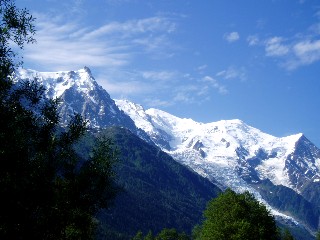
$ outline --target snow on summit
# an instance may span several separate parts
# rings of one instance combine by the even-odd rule
[[[169,148],[163,149],[173,156],[177,160],[191,167],[200,174],[213,177],[217,179],[221,179],[221,183],[227,187],[235,187],[229,176],[238,175],[239,162],[244,159],[243,168],[252,168],[250,159],[255,158],[259,153],[266,156],[254,169],[262,180],[267,178],[277,185],[283,185],[294,189],[287,173],[285,164],[288,155],[294,152],[296,143],[302,137],[302,133],[282,138],[279,138],[265,133],[244,123],[243,121],[237,119],[231,120],[222,120],[217,122],[205,123],[196,122],[191,119],[179,118],[163,111],[152,108],[145,111],[142,106],[130,102],[126,100],[116,100],[116,104],[132,118],[138,127],[146,131],[149,135],[155,139],[161,134],[165,133],[169,136],[168,140]],[[218,171],[223,167],[224,173]]]
[[[228,187],[238,192],[248,191],[252,193],[270,209],[272,213],[280,218],[288,219],[297,225],[295,220],[270,206],[264,199],[259,191],[259,182],[269,180],[275,185],[281,185],[290,188],[299,193],[301,186],[311,181],[319,181],[320,177],[320,150],[304,137],[301,133],[281,138],[270,135],[250,126],[238,119],[220,121],[208,123],[202,123],[189,119],[176,117],[164,111],[152,108],[145,110],[141,105],[135,104],[127,100],[115,100],[117,106],[132,118],[137,127],[145,131],[156,145],[169,154],[177,161],[189,167],[201,175],[212,181],[223,189]],[[313,159],[303,157],[309,154],[313,155]],[[312,171],[310,177],[304,175]]]
[[[48,72],[39,72],[34,70],[28,69],[19,69],[16,73],[15,77],[19,79],[27,79],[31,80],[35,79],[39,82],[46,88],[46,92],[49,97],[54,98],[59,97],[68,89],[73,86],[75,86],[83,92],[87,93],[95,88],[96,83],[93,77],[89,68],[85,67],[84,68],[76,71],[70,71]]]

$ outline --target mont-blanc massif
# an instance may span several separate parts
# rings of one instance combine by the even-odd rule
[[[161,110],[153,108],[147,109],[140,105],[124,99],[111,99],[107,89],[103,89],[96,81],[88,67],[75,71],[47,72],[38,72],[34,70],[20,69],[15,76],[17,81],[36,80],[45,87],[47,97],[52,98],[58,97],[62,100],[59,109],[62,123],[68,121],[68,117],[75,112],[79,113],[87,119],[89,128],[93,131],[106,131],[109,136],[113,136],[120,146],[127,151],[125,158],[130,159],[130,149],[139,143],[142,153],[149,154],[144,160],[141,156],[140,162],[128,163],[125,169],[119,170],[123,187],[128,186],[127,192],[130,196],[121,195],[115,203],[116,211],[111,210],[101,214],[101,221],[117,230],[130,229],[130,235],[136,231],[134,219],[140,222],[140,230],[152,229],[156,225],[147,220],[147,212],[143,212],[144,204],[161,209],[171,226],[184,230],[201,219],[201,213],[205,207],[206,201],[228,188],[240,193],[247,190],[251,193],[270,210],[280,225],[286,226],[299,236],[304,236],[304,239],[313,239],[312,235],[317,231],[320,219],[320,149],[300,133],[284,137],[276,137],[248,125],[239,119],[222,120],[215,122],[203,123],[185,118],[180,118]],[[167,195],[161,195],[162,189],[170,189],[171,194],[180,194],[182,181],[193,190],[184,191],[185,196],[179,198],[184,200],[186,206],[169,209],[162,204]],[[136,195],[141,194],[129,184],[140,179],[141,186],[150,185],[150,195],[146,202],[135,200]],[[150,174],[132,169],[140,164],[153,169]],[[164,217],[155,211],[153,220],[161,222]],[[163,186],[154,185],[155,176],[163,180]],[[171,216],[187,218],[178,223]],[[131,210],[141,206],[141,212]],[[126,136],[126,140],[121,140],[121,136]]]

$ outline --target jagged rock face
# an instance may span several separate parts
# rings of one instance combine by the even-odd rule
[[[303,135],[296,143],[294,151],[288,155],[285,164],[285,169],[287,170],[290,180],[299,192],[304,188],[304,186],[311,182],[315,182],[319,181],[320,177],[319,168],[320,150]]]
[[[72,87],[66,90],[61,96],[62,103],[59,108],[63,122],[67,121],[70,115],[73,115],[74,112],[79,113],[85,117],[89,122],[89,126],[93,128],[104,128],[108,126],[113,126],[113,125],[126,127],[131,130],[135,129],[135,125],[131,119],[121,111],[118,109],[114,102],[109,95],[105,90],[98,86],[97,85],[95,89],[88,92],[88,95],[80,90],[76,86],[72,86]]]
[[[99,129],[111,126],[119,126],[127,128],[148,142],[151,143],[149,136],[142,130],[137,128],[131,118],[121,110],[117,106],[106,90],[103,89],[96,81],[92,75],[90,69],[86,67],[77,71],[53,72],[39,72],[32,70],[28,70],[22,69],[16,73],[15,79],[20,80],[24,80],[37,81],[45,87],[46,91],[46,95],[50,98],[60,98],[61,102],[59,109],[62,124],[66,125],[71,117],[76,113],[80,113],[88,122],[88,127],[90,128]]]

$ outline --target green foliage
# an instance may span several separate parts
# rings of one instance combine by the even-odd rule
[[[284,230],[281,237],[282,240],[294,240],[294,238],[288,229],[287,228],[285,229]]]
[[[100,139],[92,153],[87,159],[83,159],[76,153],[74,146],[86,130],[86,122],[78,115],[73,116],[68,126],[64,130],[60,130],[57,108],[59,101],[45,98],[44,89],[33,82],[25,82],[14,85],[10,77],[16,65],[15,53],[11,50],[9,42],[15,42],[21,49],[24,43],[33,42],[33,19],[27,10],[21,10],[15,7],[12,1],[4,0],[0,2],[1,25],[0,46],[0,66],[1,70],[0,87],[0,194],[1,198],[0,213],[0,239],[93,239],[95,232],[96,222],[95,215],[100,208],[107,208],[116,191],[113,181],[114,177],[113,165],[115,157],[110,141],[106,139]]]
[[[277,239],[277,231],[275,221],[265,206],[258,202],[248,191],[241,194],[237,194],[229,189],[218,197],[209,202],[204,214],[205,219],[202,225],[194,233],[197,239],[238,239],[254,240],[257,239]]]
[[[119,156],[120,160],[116,167],[117,177],[117,183],[124,189],[118,194],[113,207],[99,215],[99,219],[104,227],[103,231],[109,231],[112,229],[118,232],[125,233],[132,237],[140,230],[145,233],[150,230],[154,233],[158,233],[165,228],[174,228],[181,232],[190,233],[194,225],[199,223],[207,202],[214,197],[216,197],[220,191],[217,187],[207,180],[178,163],[167,154],[152,146],[145,142],[125,128],[115,127],[107,129],[102,133],[112,140],[119,150],[120,154]],[[84,141],[89,144],[90,140],[87,139]],[[82,150],[88,148],[81,145]],[[109,239],[116,239],[116,237],[112,238],[108,234]],[[102,235],[100,239],[105,239]]]
[[[143,233],[140,231],[138,231],[134,238],[131,239],[134,240],[190,240],[189,236],[184,233],[179,233],[176,229],[172,228],[171,229],[165,228],[161,230],[161,231],[158,235],[154,236],[153,236],[151,231],[150,230],[146,236],[143,236]]]
[[[319,230],[316,234],[316,240],[320,240],[320,232]]]
[[[59,124],[56,110],[57,102],[44,99],[40,93],[38,100],[30,90],[29,85],[13,90],[6,103],[1,105],[0,118],[1,133],[0,138],[0,193],[2,200],[0,207],[0,238],[5,239],[9,236],[15,239],[19,239],[23,236],[32,239],[89,239],[94,235],[95,221],[93,217],[99,209],[108,207],[109,200],[113,198],[116,192],[113,182],[114,172],[112,167],[115,159],[114,151],[109,140],[101,139],[97,142],[96,147],[89,158],[84,161],[75,151],[73,146],[85,131],[85,123],[79,115],[75,115],[66,130],[58,134],[56,129]],[[20,103],[22,99],[27,108]],[[36,114],[33,109],[40,109]],[[34,104],[31,97],[36,99]]]
[[[0,3],[0,80],[0,91],[8,90],[11,86],[12,82],[10,82],[9,77],[13,72],[15,67],[20,63],[16,62],[17,58],[17,54],[13,51],[11,47],[15,44],[19,48],[23,48],[24,43],[29,43],[35,41],[33,37],[34,33],[34,19],[29,13],[26,9],[20,9],[15,6],[13,1],[9,0],[1,0]]]
[[[176,229],[163,229],[155,238],[155,240],[189,240],[190,238],[184,233],[178,233]]]
[[[154,239],[153,235],[151,231],[147,232],[149,233],[144,237],[144,240],[153,240]]]
[[[138,231],[136,235],[131,239],[133,240],[144,240],[143,234],[142,231]]]

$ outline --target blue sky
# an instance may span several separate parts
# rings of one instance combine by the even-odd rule
[[[279,137],[302,132],[320,148],[320,78],[320,1],[314,0],[142,0],[16,0],[18,7],[27,7],[36,18],[37,44],[26,46],[24,53],[24,67],[42,71],[75,70],[88,66],[96,79],[110,94],[112,98],[125,98],[142,105],[146,108],[155,107],[181,117],[191,118],[197,121],[206,122],[237,118],[256,128]]]

